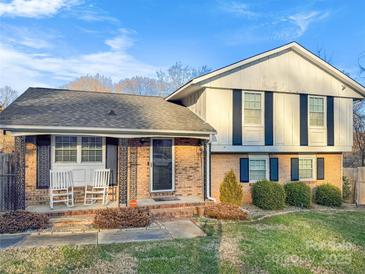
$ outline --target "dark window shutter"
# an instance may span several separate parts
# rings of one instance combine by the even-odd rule
[[[299,158],[291,158],[291,180],[294,181],[298,181],[299,179]]]
[[[236,88],[233,92],[232,98],[233,98],[232,104],[233,108],[233,115],[232,119],[233,123],[232,131],[232,144],[235,145],[242,145],[242,91],[240,90],[236,90]]]
[[[51,136],[49,135],[39,135],[41,136],[37,136],[36,140],[37,148],[37,188],[40,189],[49,188],[50,178],[51,158]]]
[[[324,158],[317,158],[317,180],[324,180],[324,170],[325,166],[324,162]]]
[[[327,145],[330,146],[334,146],[334,97],[332,96],[328,96],[327,99]]]
[[[249,182],[249,159],[247,158],[240,158],[240,182]]]
[[[110,185],[117,185],[117,179],[118,173],[117,175],[118,169],[118,139],[116,138],[111,138],[107,137],[106,140],[106,168],[110,169],[111,171]]]
[[[273,144],[273,93],[271,92],[265,92],[265,145],[268,146],[272,146]]]
[[[308,95],[306,94],[300,94],[300,145],[303,146],[308,146]]]
[[[279,159],[277,158],[270,158],[270,180],[273,181],[279,181]]]

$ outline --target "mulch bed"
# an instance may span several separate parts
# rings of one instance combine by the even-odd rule
[[[98,210],[95,216],[94,223],[97,228],[106,229],[124,228],[135,227],[144,227],[148,226],[151,222],[151,216],[149,210],[146,208],[134,208],[128,207],[126,208],[110,208],[106,209]]]
[[[239,206],[224,204],[216,204],[206,207],[205,212],[205,216],[211,218],[225,220],[247,220],[248,218],[248,213],[242,210]]]
[[[24,211],[16,211],[14,212],[10,212],[0,215],[0,233],[14,233],[23,232],[31,230],[46,229],[49,225],[49,220],[47,216],[41,214]]]

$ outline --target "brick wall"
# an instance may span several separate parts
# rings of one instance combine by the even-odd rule
[[[187,138],[175,138],[175,191],[173,192],[150,193],[150,139],[131,139],[129,142],[130,146],[137,146],[137,199],[141,199],[150,198],[156,196],[176,195],[177,196],[196,196],[203,197],[203,168],[202,164],[203,150],[199,140]],[[129,191],[132,183],[129,178]],[[131,151],[129,151],[129,160],[130,156]]]
[[[248,158],[248,154],[219,154],[215,153],[211,155],[211,171],[212,197],[216,198],[219,202],[219,187],[226,173],[232,169],[235,173],[238,181],[239,181],[239,158]],[[313,180],[315,181],[305,182],[312,188],[325,183],[330,183],[338,187],[342,190],[342,154],[339,153],[335,154],[313,154],[317,157],[321,157],[325,159],[325,180]],[[290,158],[299,156],[295,154],[270,154],[270,157],[275,157],[279,158],[279,177],[280,183],[284,183],[290,181]],[[251,192],[251,188],[252,184],[248,183],[242,183],[242,186],[244,194],[243,203],[252,203]]]
[[[47,189],[37,189],[36,185],[37,181],[37,166],[36,168],[37,160],[37,154],[35,140],[34,138],[27,141],[26,145],[25,164],[26,167],[25,172],[25,194],[26,206],[39,204],[43,204],[49,202],[49,197]]]

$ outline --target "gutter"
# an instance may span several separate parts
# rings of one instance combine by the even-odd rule
[[[212,135],[210,135],[209,139],[206,145],[206,170],[207,168],[206,177],[206,195],[207,199],[212,201],[216,203],[216,199],[212,197],[211,196],[211,143]]]

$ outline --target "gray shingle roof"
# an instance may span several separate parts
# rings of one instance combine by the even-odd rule
[[[29,88],[16,100],[0,114],[0,124],[4,129],[7,126],[35,126],[58,127],[77,127],[121,129],[157,130],[172,131],[205,132],[214,132],[214,129],[187,108],[167,101],[160,97],[112,93],[79,91],[60,89],[38,88]],[[110,115],[111,110],[116,115]]]

